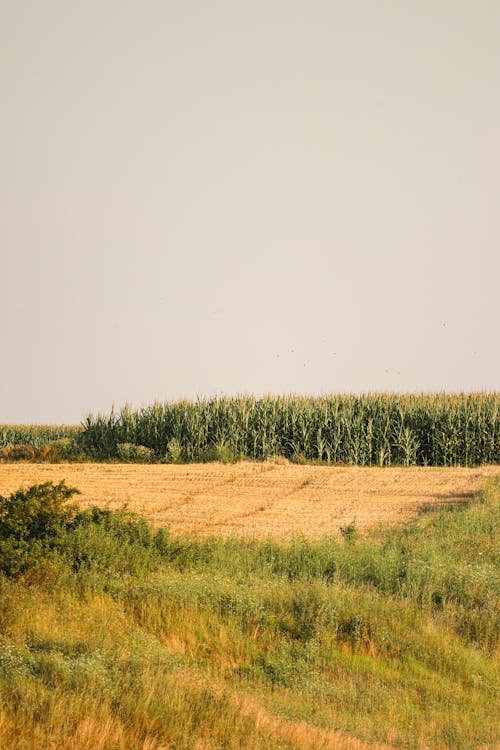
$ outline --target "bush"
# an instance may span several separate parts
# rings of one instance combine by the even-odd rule
[[[356,525],[356,519],[354,518],[350,523],[345,526],[340,527],[339,530],[345,542],[352,543],[356,541],[358,537],[358,531]]]
[[[77,514],[77,505],[66,503],[73,495],[79,492],[76,488],[69,488],[63,481],[56,485],[51,482],[33,486],[26,490],[21,489],[6,497],[0,496],[0,571],[10,576],[15,576],[40,563],[41,558],[49,556],[61,531],[71,525]]]
[[[15,461],[22,460],[31,461],[35,459],[36,455],[35,449],[31,445],[25,444],[19,444],[13,445],[9,444],[0,450],[0,459],[4,461]]]
[[[218,461],[225,464],[234,463],[238,460],[239,457],[228,444],[224,442],[215,443],[206,450],[204,456],[204,460],[208,462]]]
[[[181,463],[183,459],[183,449],[181,444],[179,440],[173,437],[169,442],[167,446],[167,450],[165,456],[165,461],[169,463]]]
[[[79,494],[79,489],[68,487],[63,481],[56,485],[51,482],[33,486],[26,490],[21,489],[6,497],[0,496],[0,539],[12,538],[19,541],[30,541],[54,536],[63,528],[69,525],[76,515],[77,506],[73,504],[68,505],[67,501],[75,494]]]
[[[36,457],[39,461],[53,463],[76,461],[83,461],[86,457],[80,448],[76,440],[69,438],[61,438],[61,439],[50,441],[42,448],[38,452]]]
[[[0,497],[0,572],[10,577],[23,576],[24,580],[33,581],[52,580],[65,564],[74,569],[85,569],[136,572],[142,569],[149,569],[168,543],[168,533],[160,535],[157,544],[151,527],[146,520],[125,509],[113,510],[94,507],[81,511],[76,505],[66,502],[79,490],[65,486],[64,481],[54,486],[51,482],[19,490],[8,497]]]
[[[153,463],[155,460],[155,454],[153,450],[145,446],[132,444],[133,443],[119,443],[117,446],[117,454],[119,459],[124,462],[131,463]]]
[[[149,547],[153,545],[153,532],[151,526],[146,519],[139,516],[125,507],[115,510],[95,506],[76,513],[70,528],[74,528],[82,526],[97,526],[102,527],[105,531],[131,543],[136,543],[144,547]]]

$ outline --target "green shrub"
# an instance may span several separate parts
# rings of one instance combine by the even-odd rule
[[[151,527],[147,520],[124,507],[120,509],[113,510],[108,508],[100,508],[96,506],[78,512],[75,516],[72,523],[69,528],[96,526],[102,527],[105,531],[129,542],[136,543],[144,547],[149,547],[153,545],[153,539],[154,535]]]
[[[222,443],[215,446],[214,451],[215,460],[225,464],[232,463],[236,462],[238,458],[233,449],[226,443]]]
[[[86,457],[76,440],[72,438],[67,437],[50,441],[42,448],[38,450],[36,456],[37,460],[50,463],[69,462],[83,461]]]
[[[58,535],[73,522],[77,513],[77,506],[67,502],[79,490],[65,486],[64,481],[56,485],[51,482],[33,486],[26,490],[21,489],[6,497],[0,496],[0,571],[10,576],[16,576],[37,565],[52,552]]]
[[[179,440],[173,437],[169,442],[167,446],[167,450],[165,456],[165,461],[168,463],[178,463],[182,462],[183,458],[183,449],[181,444]]]
[[[55,536],[63,528],[69,525],[76,515],[77,506],[66,502],[75,494],[79,494],[79,490],[67,486],[63,480],[55,486],[52,482],[33,486],[26,490],[21,489],[13,493],[8,497],[0,497],[0,539],[10,538],[21,541],[31,541]]]
[[[43,571],[55,571],[66,562],[72,569],[103,570],[134,573],[150,569],[155,560],[159,560],[169,538],[164,532],[156,539],[151,527],[146,520],[125,509],[113,510],[95,507],[83,510],[67,502],[79,490],[65,486],[64,481],[56,485],[50,482],[42,485],[35,485],[26,490],[19,490],[8,497],[0,497],[0,571],[10,577],[24,576],[39,582],[48,576]]]
[[[137,445],[130,443],[119,443],[117,446],[117,455],[120,461],[128,463],[153,463],[155,460],[155,454],[153,450],[143,445]]]
[[[70,569],[78,573],[97,577],[94,584],[89,578],[86,583],[91,588],[105,588],[108,577],[128,575],[147,575],[157,566],[161,558],[153,542],[153,534],[147,525],[120,525],[112,521],[109,525],[91,521],[70,529],[61,536],[59,548],[60,554],[68,564]]]
[[[358,537],[358,531],[356,525],[356,519],[353,519],[350,523],[345,526],[340,527],[339,530],[345,542],[351,543],[355,542]]]

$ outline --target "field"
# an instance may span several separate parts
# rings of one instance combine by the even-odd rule
[[[425,395],[369,395],[361,397],[230,399],[158,405],[88,418],[81,427],[0,427],[0,750],[500,750],[498,715],[500,635],[500,394]]]
[[[0,425],[0,459],[13,459],[12,446],[24,445],[24,458],[60,459],[64,453],[68,460],[114,460],[153,463],[193,463],[219,460],[225,462],[247,459],[262,460],[280,456],[297,463],[311,463],[368,466],[475,466],[500,463],[500,392],[478,392],[457,394],[406,394],[372,393],[353,395],[332,394],[319,397],[271,396],[256,398],[251,396],[223,397],[154,404],[134,410],[127,406],[109,414],[88,415],[79,427]]]
[[[472,470],[369,470],[256,465],[172,467],[160,466],[43,466],[3,465],[0,513],[0,747],[9,750],[370,750],[496,750],[500,745],[497,718],[500,618],[500,591],[498,545],[500,485],[495,467]],[[250,518],[229,516],[210,527],[209,515],[184,520],[178,531],[218,531],[212,538],[168,534],[163,527],[154,532],[143,520],[118,511],[78,513],[65,505],[66,490],[53,485],[7,496],[8,486],[64,477],[84,489],[83,504],[100,498],[122,477],[116,503],[129,491],[132,506],[141,507],[147,489],[162,497],[167,485],[174,499],[210,496],[222,514],[236,489],[253,485],[253,500],[242,499]],[[325,496],[339,494],[361,514],[363,504],[378,503],[377,520],[397,520],[398,491],[413,521],[370,532],[368,515],[364,534],[314,540],[313,508],[321,507],[327,524],[337,531],[345,509],[333,520],[325,500],[313,501],[322,486],[318,478],[327,476]],[[289,535],[278,517],[297,491],[308,511],[303,534],[289,541],[223,539],[221,533],[251,530],[259,491],[282,499],[268,511],[277,518],[272,535]],[[190,500],[174,503],[172,513],[185,513]],[[488,476],[488,487],[475,495],[474,490]],[[144,490],[134,503],[132,492]],[[427,512],[414,515],[422,503]]]
[[[432,507],[469,501],[488,479],[499,475],[500,467],[488,466],[473,468],[432,468],[428,467],[388,468],[302,466],[282,462],[224,464],[218,463],[179,465],[95,464],[42,464],[22,463],[0,464],[0,495],[5,495],[23,486],[64,479],[68,485],[77,487],[82,493],[77,499],[84,507],[94,504],[117,508],[126,503],[130,509],[144,514],[155,527],[167,525],[174,534],[236,536],[259,538],[289,539],[299,536],[315,539],[334,534],[354,520],[360,532],[380,525],[391,526],[414,519],[419,513]]]

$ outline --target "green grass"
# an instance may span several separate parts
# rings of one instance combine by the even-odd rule
[[[144,521],[126,513],[70,511],[57,493],[52,496],[56,523],[33,511],[29,526],[17,524],[24,495],[4,499],[2,536],[13,544],[30,539],[34,558],[20,569],[10,569],[6,557],[0,582],[0,748],[65,748],[69,750],[191,748],[299,748],[323,746],[311,726],[337,730],[372,744],[377,741],[399,748],[464,750],[494,746],[499,739],[495,721],[499,634],[499,481],[476,499],[451,511],[424,514],[417,523],[363,540],[278,543],[219,539],[183,540],[172,538],[164,530],[154,534]],[[339,741],[322,747],[356,747]]]

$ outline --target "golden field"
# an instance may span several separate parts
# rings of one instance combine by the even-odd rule
[[[311,540],[339,533],[339,528],[354,521],[361,532],[382,525],[397,525],[415,518],[422,510],[439,504],[463,502],[472,497],[488,480],[500,474],[500,466],[486,466],[471,468],[409,467],[334,467],[290,464],[279,462],[225,464],[215,463],[172,465],[108,464],[99,463],[45,464],[20,463],[0,465],[0,495],[7,495],[22,486],[63,480],[82,491],[77,498],[81,506],[106,505],[114,509],[125,504],[132,510],[145,514],[155,527],[167,525],[175,535],[209,535],[285,539],[302,536]]]

